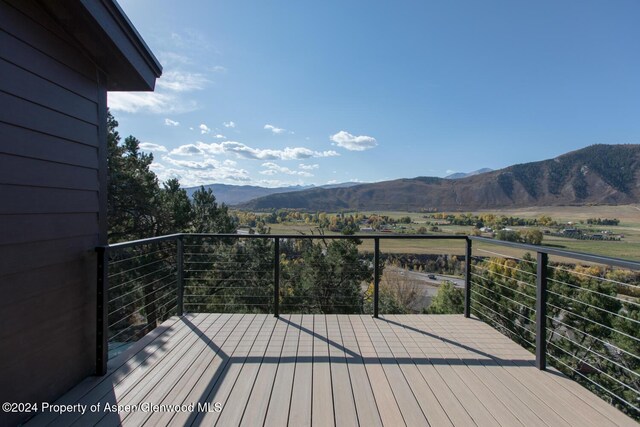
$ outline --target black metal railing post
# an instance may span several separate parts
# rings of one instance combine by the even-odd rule
[[[178,236],[176,241],[177,249],[176,267],[177,269],[177,290],[176,288],[177,296],[177,310],[176,314],[179,316],[182,316],[184,312],[184,306],[183,302],[184,296],[184,235]]]
[[[280,282],[280,239],[276,237],[274,240],[274,300],[273,304],[274,312],[274,317],[279,317],[279,304]]]
[[[379,238],[374,238],[374,283],[373,308],[373,317],[378,319],[379,315],[379,293],[380,275],[379,260],[380,256],[379,245]]]
[[[97,247],[97,269],[96,330],[96,358],[95,375],[102,376],[107,373],[108,349],[108,254],[108,247]]]
[[[469,319],[471,310],[471,265],[472,245],[472,241],[469,239],[466,240],[465,263],[465,273],[464,312],[464,317]]]
[[[538,252],[537,257],[536,293],[536,367],[541,370],[546,370],[546,352],[547,348],[546,333],[546,306],[547,284],[547,276],[548,256],[546,253]]]

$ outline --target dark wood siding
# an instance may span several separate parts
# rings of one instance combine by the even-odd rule
[[[95,370],[95,246],[104,240],[99,225],[105,221],[99,215],[104,185],[100,180],[105,150],[104,131],[104,82],[99,81],[99,71],[86,53],[34,1],[0,0],[0,401],[25,402],[52,401]],[[21,422],[26,416],[0,414],[0,424]]]

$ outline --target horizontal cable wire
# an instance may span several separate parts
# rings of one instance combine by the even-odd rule
[[[128,330],[133,327],[138,326],[140,325],[130,325],[126,328],[109,338],[109,342],[113,340],[116,337],[120,335]],[[165,307],[168,304],[174,302],[174,300],[177,300],[177,297],[174,297],[173,299],[162,305],[159,307],[161,308]],[[148,314],[152,314],[158,312],[158,308],[152,312]],[[148,323],[145,325],[145,329],[152,324]],[[172,307],[173,308],[177,308],[177,305]],[[148,317],[148,316],[149,315],[145,316]]]
[[[534,288],[537,286],[535,284],[520,280],[516,278],[503,275],[503,274],[495,272],[486,268],[479,267],[478,265],[474,265],[476,266],[472,266],[472,270],[475,269],[485,271],[489,273],[490,274],[494,274],[507,280],[510,280],[520,284],[526,285]],[[471,274],[475,274],[472,271]],[[478,276],[477,274],[474,275]],[[479,276],[482,277],[484,276]]]
[[[166,293],[155,300],[142,307],[135,309],[135,311],[139,311],[155,303],[161,299],[164,298],[169,295],[169,296],[173,294],[170,293]],[[109,328],[119,323],[123,320],[129,318],[133,313],[132,311],[132,313],[113,323],[108,325]],[[172,284],[177,282],[175,280]],[[118,308],[121,309],[125,307],[123,307]],[[111,313],[115,313],[115,310],[114,312]]]
[[[578,290],[587,292],[592,293],[597,295],[614,299],[621,302],[631,304],[640,307],[639,303],[615,296],[603,293],[577,285],[566,282],[559,281],[552,278],[546,278],[550,282],[556,283],[560,285],[565,285]]]
[[[157,279],[151,282],[142,285],[138,285],[135,290],[134,288],[133,290],[123,294],[115,297],[111,299],[109,299],[109,303],[113,302],[126,296],[133,293],[138,292],[142,290],[141,288],[143,288],[149,286],[166,279],[170,277],[174,276],[174,274],[169,274],[159,279]]]
[[[573,298],[548,290],[546,291],[549,293],[555,295],[562,298],[567,299],[576,303],[584,305],[589,307],[621,318],[634,323],[640,324],[640,321],[633,319],[627,317],[619,314],[591,304],[577,300]]]
[[[595,276],[585,273],[572,270],[569,270],[559,267],[550,266],[550,268],[568,273],[587,277],[616,284],[640,289],[640,286],[628,283],[626,283],[603,277]]]
[[[149,276],[157,273],[167,269],[174,268],[174,266],[170,265],[163,267],[146,274],[137,277],[122,283],[116,285],[108,287],[108,291],[112,291],[121,287],[145,278]]]
[[[111,279],[116,276],[147,267],[158,263],[164,262],[167,260],[163,258],[149,263],[138,266],[125,270],[120,271],[116,273],[109,275],[108,278]]]
[[[470,272],[471,275],[476,277],[480,279],[490,281],[492,284],[500,286],[518,294],[533,300],[535,301],[537,297],[530,295],[528,295],[519,291],[518,291],[511,287],[502,284],[497,281],[490,280],[490,278],[487,278],[483,276]]]
[[[507,268],[511,270],[515,270],[515,271],[523,273],[529,276],[536,277],[536,273],[533,273],[525,271],[516,267],[510,266],[505,264],[501,264],[489,261],[484,261],[485,264],[498,265],[496,266]],[[478,267],[476,263],[475,269],[476,268],[483,269],[482,267]],[[494,272],[485,268],[484,270],[488,271],[492,273]],[[527,282],[522,282],[528,284],[530,284]],[[511,279],[518,280],[514,278],[513,278]],[[498,274],[500,273],[495,273]]]
[[[237,286],[218,286],[196,285],[186,285],[185,284],[184,289],[236,289],[255,289],[255,287]],[[266,287],[267,290],[273,290],[273,286],[271,283],[271,286]]]
[[[217,269],[199,270],[185,269],[184,272],[202,272],[219,274],[220,273],[228,273],[237,274],[241,273],[248,274],[273,274],[274,270],[265,270],[267,271],[261,270],[257,271],[251,270],[221,270]]]
[[[571,329],[576,332],[587,336],[592,339],[596,340],[602,343],[606,346],[614,348],[619,351],[624,353],[640,361],[640,356],[632,353],[617,346],[609,342],[580,330],[557,319],[550,317],[552,316],[547,316],[547,319],[560,324]]]
[[[111,315],[118,311],[123,309],[147,297],[144,294],[143,296],[137,299],[117,308],[113,311],[107,314]],[[155,289],[149,292],[149,294],[153,293],[157,293],[176,283],[175,279],[174,281],[165,285],[158,289]],[[109,303],[111,303],[115,300],[110,300]]]
[[[566,350],[558,346],[552,342],[549,342],[549,344],[566,354],[566,355],[575,359],[582,363],[586,364],[597,371],[601,374],[604,375],[622,386],[639,395],[640,395],[640,391],[637,390],[623,382],[608,374],[598,368],[584,359],[571,354]]]
[[[536,310],[535,307],[532,307],[520,302],[514,300],[497,292],[478,283],[473,282],[471,283],[477,287],[478,287],[486,290],[493,293],[493,294],[498,296],[518,305],[535,313]],[[473,288],[472,291],[473,293]]]
[[[168,250],[166,249],[159,249],[159,250],[141,254],[122,259],[120,259],[113,261],[109,261],[109,266],[116,265],[120,263],[131,261],[131,260],[149,256],[162,252],[166,252]]]
[[[529,322],[532,323],[531,319],[530,319],[526,316],[508,308],[501,305],[501,308],[505,309],[510,312],[519,316],[525,319]],[[483,298],[487,300],[495,303],[495,301],[490,299],[486,296],[472,290],[472,294],[483,297]],[[524,306],[527,308],[529,307]],[[534,311],[535,313],[535,310],[531,310]]]
[[[496,312],[483,304],[475,300],[476,303],[497,315],[512,323],[514,325],[522,328],[527,332],[531,333],[532,332],[518,324]],[[507,327],[507,326],[503,324],[499,326],[504,328],[508,331],[515,336],[517,336],[524,341],[530,345],[530,346],[535,347],[535,344],[530,341],[524,337],[521,333],[516,332]],[[474,310],[482,316],[489,319],[491,318],[477,308],[472,306],[471,309]],[[494,324],[498,322],[493,321]],[[494,325],[494,329],[496,328]]]
[[[637,411],[640,411],[640,408],[637,407],[611,391],[607,389],[598,383],[592,380],[588,377],[568,365],[558,358],[550,354],[547,355],[559,363],[588,381],[609,394],[615,398],[625,403],[633,408]]]
[[[267,298],[273,300],[273,295],[265,295],[261,296],[251,295],[224,294],[185,294],[184,297],[190,297],[194,298],[196,297],[200,298],[204,297],[229,298],[243,298],[241,299],[250,298],[254,299],[259,298],[263,299]]]
[[[487,306],[476,300],[474,302],[489,310],[495,314],[510,322],[516,326],[520,327],[521,328],[527,332],[533,334],[533,331],[532,331],[528,329],[524,326],[517,323],[512,319],[506,317],[500,313],[499,313]],[[514,334],[518,335],[518,334],[514,332]]]
[[[595,355],[600,358],[605,360],[610,363],[611,363],[628,372],[640,378],[640,374],[608,358],[600,353],[593,350],[583,345],[572,340],[565,335],[561,334],[554,330],[551,330],[552,334],[556,335],[561,338]],[[551,342],[549,339],[547,342]]]
[[[550,306],[558,310],[560,310],[590,322],[604,328],[632,339],[640,343],[640,339],[633,336],[617,330],[590,319],[587,318],[567,309],[561,308],[549,303],[546,303]]]

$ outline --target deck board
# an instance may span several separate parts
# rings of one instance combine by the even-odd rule
[[[255,425],[257,420],[264,421],[271,397],[275,378],[278,370],[289,325],[287,322],[277,322],[276,326],[273,332],[262,362],[251,390],[247,393],[243,395],[243,402],[250,400],[251,404],[239,405],[240,409],[245,406],[241,419],[236,419],[228,425],[238,425],[240,420],[245,425]]]
[[[313,370],[313,364],[308,362],[313,359],[313,348],[314,344],[313,331],[314,326],[313,315],[306,314],[302,316],[300,324],[301,331],[299,336],[293,386],[291,397],[288,419],[288,425],[294,427],[301,426],[311,426],[312,406]]]
[[[144,402],[159,405],[218,404],[222,411],[166,411],[146,412],[136,408],[115,413],[104,412],[42,413],[28,422],[29,426],[62,425],[140,426],[195,425],[293,426],[322,425],[399,426],[403,425],[460,426],[636,426],[636,422],[554,369],[539,372],[534,365],[534,356],[483,322],[454,315],[390,315],[375,319],[362,315],[285,315],[279,318],[260,314],[192,314],[170,319],[125,352],[110,361],[107,376],[89,378],[61,397],[56,403],[139,405]]]
[[[335,416],[335,424],[339,427],[349,427],[358,425],[358,419],[350,377],[341,332],[336,314],[326,316],[327,333],[326,337],[332,345],[328,346],[329,350],[331,373],[331,379],[333,391],[333,404]]]
[[[280,358],[280,362],[278,366],[277,374],[274,380],[266,416],[264,418],[264,426],[284,426],[288,423],[290,403],[291,403],[299,339],[301,332],[301,327],[302,315],[292,315],[290,316],[283,316],[283,320],[287,322],[289,326]],[[262,420],[243,419],[243,425],[247,426],[260,425],[258,421]]]
[[[338,323],[345,353],[349,357],[346,357],[348,371],[353,393],[353,398],[355,405],[355,410],[360,425],[373,427],[382,426],[382,422],[371,384],[366,369],[363,358],[360,352],[354,332],[349,319],[349,315],[338,315]]]
[[[220,328],[215,335],[207,334],[206,346],[198,358],[190,365],[185,364],[187,369],[180,378],[162,400],[156,400],[153,395],[148,398],[150,402],[162,404],[179,404],[190,403],[187,398],[203,372],[209,372],[209,368],[212,364],[214,360],[218,360],[222,357],[221,350],[229,340],[233,340],[233,333],[238,334],[237,328],[242,329],[242,315],[233,315],[225,314],[220,318],[221,322]],[[154,412],[147,415],[145,422],[148,425],[167,425],[173,416],[172,412]],[[128,425],[129,419],[126,419]],[[134,418],[130,421],[136,421]]]
[[[314,326],[313,363],[312,416],[312,426],[331,427],[335,425],[334,419],[333,390],[331,371],[331,365],[329,359],[329,343],[327,337],[326,315],[313,315]]]

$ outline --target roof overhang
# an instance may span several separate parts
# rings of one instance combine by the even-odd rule
[[[112,91],[152,91],[155,86],[155,80],[162,75],[162,67],[133,25],[115,0],[78,0],[74,1],[40,0],[49,12],[86,51],[107,76],[107,90]]]

